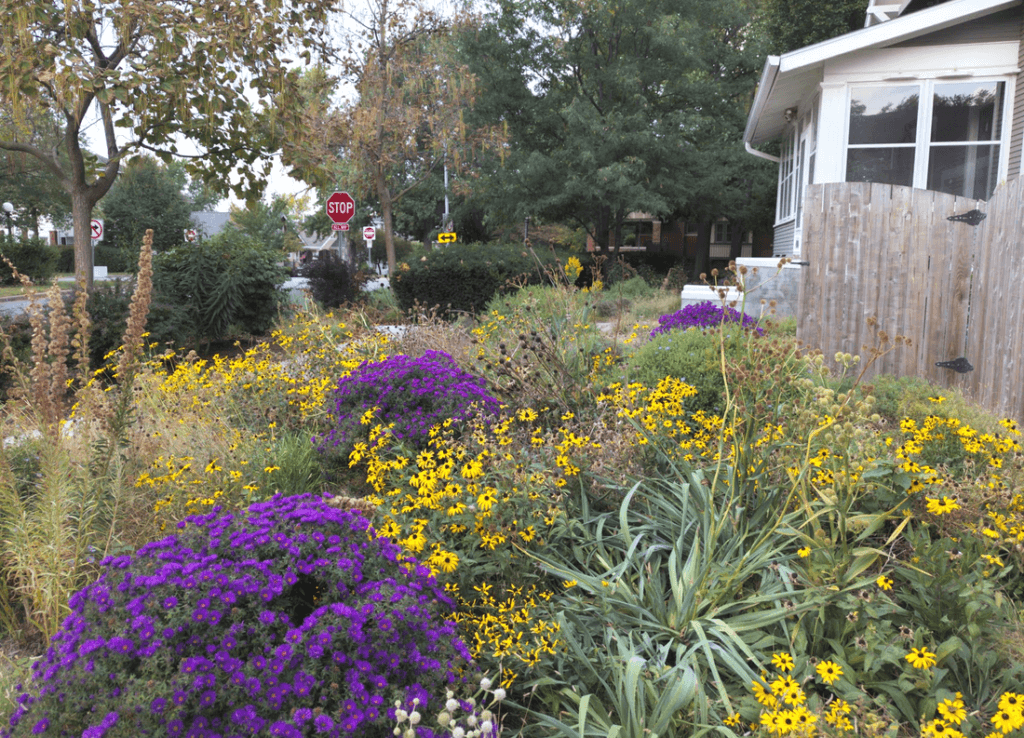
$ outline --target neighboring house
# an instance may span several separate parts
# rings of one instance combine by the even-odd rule
[[[193,225],[202,237],[209,238],[216,236],[220,233],[227,227],[231,220],[231,212],[209,211],[193,211],[190,216]]]
[[[1019,177],[1024,121],[1024,51],[1021,47],[1023,14],[1020,0],[948,0],[937,5],[925,0],[894,0],[887,5],[871,0],[865,29],[767,59],[744,134],[748,152],[780,162],[773,255],[801,257],[804,193],[808,184],[856,181],[911,186],[987,201],[998,184]],[[780,141],[782,154],[775,158],[751,148],[772,141]]]
[[[643,251],[680,254],[692,258],[696,249],[697,235],[696,223],[683,221],[661,221],[648,214],[635,212],[629,214],[624,220],[622,231],[623,242],[620,252]],[[710,259],[725,259],[729,257],[732,235],[731,226],[727,218],[719,218],[715,223],[711,238]],[[771,255],[771,233],[758,234],[748,231],[742,237],[742,257]],[[588,234],[587,251],[595,251],[597,246]],[[613,231],[609,236],[610,248],[615,248]]]

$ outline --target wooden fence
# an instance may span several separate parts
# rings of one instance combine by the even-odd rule
[[[960,198],[937,192],[870,183],[840,183],[809,186],[805,202],[803,259],[807,262],[801,280],[798,338],[811,347],[819,347],[829,361],[838,351],[859,354],[865,362],[877,340],[877,331],[910,337],[912,346],[899,348],[875,362],[866,375],[919,376],[942,387],[956,387],[991,411],[1024,421],[1024,179],[999,187],[989,202]],[[978,209],[987,216],[978,226],[947,219]],[[935,364],[964,357],[974,368],[964,374]],[[878,319],[876,328],[868,324],[871,317]]]

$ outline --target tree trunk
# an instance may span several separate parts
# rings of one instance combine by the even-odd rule
[[[696,282],[701,281],[701,275],[707,272],[710,255],[710,245],[713,228],[713,221],[709,219],[705,219],[698,222],[696,247],[695,254],[694,270],[691,276],[691,281]]]
[[[74,182],[71,193],[74,237],[75,271],[76,283],[85,285],[85,289],[90,293],[93,288],[93,253],[91,233],[92,210],[94,203],[91,198],[89,190],[83,185]]]
[[[743,237],[746,233],[740,223],[736,223],[732,225],[729,259],[733,262],[742,256],[742,251]]]
[[[383,169],[378,165],[375,177],[377,190],[381,208],[381,216],[383,221],[386,253],[388,265],[388,275],[389,279],[393,278],[396,268],[396,257],[393,230],[393,205],[390,190],[387,185]]]
[[[620,210],[615,213],[614,232],[614,254],[617,259],[621,250],[623,236],[623,223],[625,215],[624,210]]]
[[[600,207],[597,212],[597,217],[594,224],[594,238],[598,253],[608,255],[609,247],[610,212],[610,207]]]

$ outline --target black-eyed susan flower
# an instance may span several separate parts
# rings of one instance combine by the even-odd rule
[[[795,664],[793,657],[787,652],[773,654],[771,661],[772,665],[781,672],[788,672],[792,670]]]
[[[1024,696],[1013,692],[1006,692],[1001,697],[998,704],[999,709],[1011,712],[1015,711],[1018,712],[1024,711]]]
[[[958,692],[955,699],[945,699],[937,705],[937,709],[944,720],[948,723],[956,725],[960,725],[966,717],[966,712],[964,704],[962,700],[962,695]]]
[[[1007,734],[1024,725],[1024,716],[1017,712],[1001,709],[992,717],[992,723],[995,728],[1004,734]]]
[[[927,509],[929,513],[936,515],[942,515],[950,513],[956,510],[960,509],[960,505],[953,499],[944,495],[941,499],[931,498],[927,498]]]
[[[936,664],[936,654],[931,652],[925,647],[919,648],[912,648],[905,658],[913,668],[920,669],[929,668]]]
[[[840,665],[831,661],[823,661],[816,666],[816,670],[819,676],[827,685],[831,685],[842,676],[843,671]]]

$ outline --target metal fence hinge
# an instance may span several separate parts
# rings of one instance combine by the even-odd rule
[[[957,222],[962,222],[972,226],[977,226],[988,216],[977,208],[966,213],[959,215],[955,215],[947,217],[947,220]]]
[[[948,368],[953,370],[958,373],[965,373],[973,371],[974,367],[970,363],[965,357],[960,357],[954,360],[946,361],[936,362],[936,367]]]

